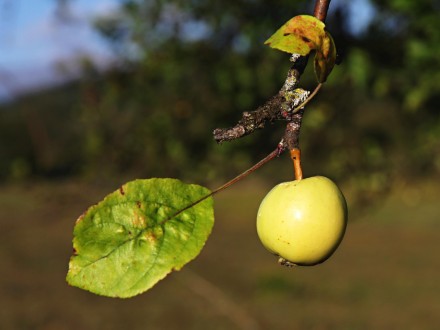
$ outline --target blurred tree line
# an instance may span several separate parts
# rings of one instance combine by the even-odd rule
[[[211,134],[213,128],[234,126],[242,112],[252,110],[263,103],[281,87],[290,64],[288,55],[268,48],[262,44],[279,26],[294,15],[312,12],[314,1],[208,0],[120,0],[120,11],[96,19],[95,27],[107,41],[117,57],[117,64],[103,74],[96,70],[90,61],[83,60],[83,76],[80,81],[25,97],[0,107],[0,179],[81,175],[91,177],[139,177],[168,176],[205,183],[225,179],[239,173],[274,149],[285,129],[281,122],[238,141],[216,145]],[[335,39],[342,61],[335,69],[318,97],[307,107],[301,137],[305,175],[323,174],[342,182],[355,191],[360,202],[384,192],[397,180],[425,175],[438,175],[440,171],[440,118],[438,109],[440,84],[440,1],[371,0],[376,12],[368,27],[360,33],[351,33],[346,2],[331,3],[327,26]],[[272,166],[284,180],[290,177],[291,167],[287,159]],[[315,84],[311,70],[306,71],[302,79],[303,86],[312,90]]]

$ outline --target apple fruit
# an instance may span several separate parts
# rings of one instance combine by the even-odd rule
[[[280,257],[280,263],[288,266],[297,265],[311,266],[321,263],[330,257],[340,244],[345,232],[347,221],[347,204],[341,191],[334,182],[322,175],[278,184],[267,194],[261,203],[257,216],[257,233],[263,245],[266,249]]]

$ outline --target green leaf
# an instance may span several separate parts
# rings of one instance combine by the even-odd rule
[[[196,185],[189,185],[175,179],[162,179],[155,178],[128,182],[119,189],[105,197],[103,201],[89,208],[75,223],[73,245],[74,253],[70,260],[67,280],[69,284],[100,295],[124,298],[131,297],[146,291],[172,271],[180,269],[200,253],[212,229],[214,221],[213,198],[209,197],[198,203],[192,204],[210,194],[209,189]]]
[[[301,15],[293,18],[287,22],[270,37],[265,43],[271,47],[292,54],[298,54],[305,56],[314,50],[316,51],[314,63],[316,77],[320,83],[325,82],[328,76],[331,72],[335,64],[336,58],[336,47],[333,39],[329,33],[325,30],[325,24],[313,16]]]
[[[265,43],[271,47],[292,54],[299,54],[303,56],[308,55],[311,51],[320,47],[322,38],[325,36],[325,24],[315,17],[307,15],[302,15],[294,17],[287,22],[272,35]]]

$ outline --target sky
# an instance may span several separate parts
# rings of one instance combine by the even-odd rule
[[[111,61],[112,54],[102,38],[91,28],[91,21],[98,15],[105,15],[115,11],[118,5],[118,0],[74,0],[68,1],[70,18],[67,22],[60,20],[56,14],[55,0],[0,0],[0,101],[10,100],[18,93],[40,88],[66,80],[66,73],[61,73],[57,68],[57,63],[74,63],[74,59],[82,55],[89,55],[97,65],[104,66]],[[372,8],[367,0],[332,0],[330,9],[338,3],[344,3],[353,14],[352,30],[356,33],[360,33],[374,13]],[[356,5],[357,10],[352,12]]]
[[[91,55],[98,64],[108,62],[111,57],[111,53],[103,40],[91,27],[91,21],[97,15],[104,15],[116,9],[118,0],[74,0],[69,2],[70,16],[68,22],[63,22],[56,14],[55,0],[0,0],[0,99],[9,99],[18,92],[33,89],[65,79],[59,71],[56,64],[61,62],[68,63],[79,55]]]

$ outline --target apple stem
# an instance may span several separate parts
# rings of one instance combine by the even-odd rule
[[[295,180],[302,180],[303,176],[301,164],[301,156],[300,158],[301,152],[299,148],[294,148],[290,150],[290,155],[293,162],[294,170]]]

